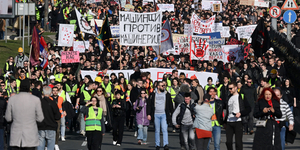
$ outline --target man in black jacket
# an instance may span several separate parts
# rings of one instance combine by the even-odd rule
[[[168,124],[167,122],[171,123],[171,116],[174,111],[173,105],[170,93],[168,93],[165,89],[166,85],[162,82],[160,80],[157,87],[153,93],[151,93],[147,102],[147,112],[148,120],[151,120],[154,115],[155,131],[155,140],[156,150],[160,150],[160,127],[162,128],[163,136],[163,145],[165,150],[168,150],[168,131],[167,133]]]
[[[47,86],[43,88],[44,98],[41,99],[41,103],[42,109],[44,116],[44,120],[40,123],[38,123],[39,137],[40,144],[38,147],[38,149],[44,149],[45,147],[46,139],[47,141],[47,149],[54,149],[55,145],[56,132],[58,124],[55,122],[61,118],[61,114],[60,113],[57,105],[56,102],[50,99],[50,94],[51,96],[52,91],[51,87]]]
[[[4,133],[5,135],[4,128],[4,116],[6,109],[6,104],[7,106],[6,99],[5,101],[3,94],[2,96],[3,92],[1,90],[0,92],[0,149],[4,149]]]

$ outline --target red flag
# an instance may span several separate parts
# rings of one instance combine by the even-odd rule
[[[32,40],[32,48],[30,54],[31,54],[30,58],[30,62],[32,66],[34,66],[38,64],[39,62],[39,56],[40,50],[39,37],[37,33],[35,26],[33,29]]]

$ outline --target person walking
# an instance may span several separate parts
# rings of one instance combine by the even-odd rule
[[[103,118],[103,110],[104,109],[100,108],[100,103],[97,97],[92,97],[90,101],[87,102],[85,106],[82,107],[80,111],[82,112],[86,119],[85,120],[85,128],[87,140],[87,146],[89,150],[101,150],[101,148],[103,136],[105,132],[105,124]]]
[[[59,109],[61,116],[62,119],[65,115],[66,116],[65,110],[64,112],[63,109],[62,105],[63,103],[63,98],[59,96],[58,95],[58,89],[57,87],[53,87],[52,90],[52,94],[51,98],[52,98],[54,102],[56,102],[57,105]],[[59,136],[59,134],[60,128],[59,128],[61,124],[60,119],[57,121],[56,121],[58,125],[58,127],[56,131],[55,146],[55,150],[59,150],[58,142]]]
[[[195,139],[196,149],[199,150],[206,150],[208,146],[209,141],[212,136],[212,128],[211,123],[212,125],[212,120],[214,120],[216,119],[216,115],[214,113],[213,109],[210,108],[210,101],[215,99],[208,94],[205,94],[203,98],[203,104],[201,105],[197,104],[194,109],[195,115],[195,119],[193,124],[193,128],[195,128],[195,132],[196,134]]]
[[[9,98],[7,108],[5,115],[6,122],[12,122],[11,126],[10,143],[12,150],[34,150],[39,145],[38,132],[37,122],[43,122],[44,118],[43,112],[41,106],[41,102],[39,98],[30,94],[29,92],[30,88],[29,84],[21,85],[20,93]]]
[[[147,137],[148,127],[150,123],[150,122],[147,117],[147,94],[145,89],[142,89],[140,93],[140,95],[139,99],[137,99],[134,106],[134,110],[136,111],[136,119],[138,127],[138,137],[137,135],[138,144],[141,145],[141,144],[146,145],[147,143]]]
[[[52,100],[50,96],[52,92],[52,91],[51,87],[47,86],[43,88],[44,97],[41,100],[41,104],[44,117],[44,120],[40,123],[38,123],[39,141],[39,145],[37,148],[37,150],[44,150],[45,148],[45,144],[47,141],[47,150],[54,150],[55,144],[55,140],[57,127],[58,125],[56,121],[60,120],[61,115],[58,108],[57,104]]]
[[[121,146],[123,138],[124,125],[126,112],[126,102],[123,98],[122,100],[121,97],[122,91],[121,90],[117,90],[115,93],[115,99],[112,103],[113,119],[113,145]]]
[[[242,97],[237,91],[237,84],[234,82],[230,82],[228,85],[228,89],[230,92],[232,96],[229,98],[227,106],[227,112],[225,121],[226,120],[227,121],[226,126],[226,145],[228,150],[233,150],[233,136],[235,133],[235,144],[236,150],[242,150],[243,148],[242,135],[243,137],[243,130],[242,117],[246,116],[250,113],[251,109],[251,108],[247,100],[244,97],[244,101]]]
[[[185,150],[194,150],[195,148],[195,134],[193,128],[193,119],[194,111],[195,104],[192,102],[190,93],[185,93],[184,96],[184,102],[178,105],[178,106],[175,110],[172,116],[172,121],[173,125],[177,128],[181,128],[182,135],[179,135],[183,137],[184,147]]]
[[[169,150],[168,145],[168,134],[167,130],[168,126],[168,122],[170,122],[171,118],[171,116],[174,110],[172,101],[170,93],[168,93],[165,89],[166,85],[162,82],[159,81],[157,87],[154,92],[150,94],[147,104],[147,117],[149,121],[154,117],[155,131],[155,144],[156,150],[160,150],[160,129],[162,129],[163,137],[163,146],[165,150]]]
[[[282,113],[280,109],[280,101],[277,97],[274,92],[271,88],[264,88],[260,96],[255,105],[254,113],[254,117],[262,121],[266,121],[265,126],[257,126],[257,127],[254,138],[253,145],[253,150],[266,150],[270,149],[275,150],[280,150],[282,149],[281,145],[280,132],[280,127],[278,123],[276,122],[275,117],[277,118],[281,118],[282,117]]]

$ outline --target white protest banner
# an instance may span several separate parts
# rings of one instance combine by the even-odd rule
[[[68,24],[60,24],[59,27],[59,33],[58,42],[58,46],[72,46],[73,42],[73,35],[74,29],[74,25]]]
[[[210,77],[213,79],[214,83],[214,85],[217,80],[218,73],[200,72],[184,70],[178,70],[179,74],[182,72],[185,73],[186,77],[189,78],[194,75],[196,76],[199,81],[200,84],[203,88],[207,83],[207,78]],[[172,69],[151,68],[150,68],[146,69],[141,69],[141,72],[150,72],[151,74],[151,79],[154,81],[161,81],[164,74],[170,74],[172,73]],[[130,76],[135,72],[132,70],[109,70],[108,69],[107,74],[109,77],[111,73],[115,73],[118,77],[118,73],[121,72],[123,73],[125,78],[129,80],[130,80]],[[98,72],[96,71],[89,71],[81,70],[81,75],[83,79],[85,75],[90,75],[93,81],[97,76]]]
[[[157,4],[157,6],[159,9],[159,11],[165,12],[166,11],[170,12],[173,11],[174,13],[174,4]]]
[[[87,5],[88,4],[95,3],[102,2],[102,0],[86,0]]]
[[[237,27],[236,32],[238,35],[238,39],[240,40],[241,38],[248,39],[250,38],[255,29],[257,25],[247,25],[249,26],[245,26]]]
[[[223,26],[223,32],[221,32],[221,37],[229,38],[230,37],[230,33],[229,30],[230,32],[230,27],[228,26]]]
[[[193,26],[193,32],[196,33],[200,34],[207,33],[211,33],[213,29],[212,29],[215,25],[214,26],[215,22],[215,15],[210,18],[206,20],[202,20],[194,13],[193,12],[191,19],[191,23]]]
[[[209,59],[207,60],[212,60],[217,59],[219,61],[223,61],[224,57],[224,54],[222,50],[222,45],[225,45],[225,39],[210,39],[212,40],[208,40],[209,44],[208,53],[208,57]]]
[[[145,13],[137,13],[120,11],[119,13],[120,31],[120,43],[121,45],[132,46],[149,46],[160,45],[161,43],[161,33],[162,13],[161,11],[157,12]]]
[[[119,38],[120,34],[120,31],[119,33],[120,27],[118,26],[110,26],[112,37],[113,38]]]
[[[232,60],[237,63],[238,63],[242,60],[244,60],[244,50],[242,45],[222,45],[222,49],[225,55],[224,59],[223,60],[224,63],[227,63],[231,61]]]
[[[178,38],[178,45],[179,53],[181,53],[181,52],[185,54],[191,53],[190,52],[190,47],[189,40],[190,36],[188,37],[184,37],[182,36]]]
[[[103,24],[103,20],[99,19],[92,19],[90,23],[90,24],[93,28],[95,25],[95,21],[99,29],[102,25]]]
[[[85,50],[88,49],[89,49],[89,41],[74,41],[73,46],[73,50],[75,51],[79,51],[81,53],[85,53]]]
[[[193,35],[193,25],[191,24],[184,24],[184,35],[191,36]]]
[[[190,43],[190,60],[208,60],[209,58],[208,51],[207,51],[209,46],[209,42],[207,41],[211,38],[208,36],[191,36],[189,41]]]
[[[269,7],[269,2],[264,0],[255,0],[254,2],[254,6],[263,7]]]
[[[153,3],[155,1],[153,0],[143,0],[143,6],[148,4],[149,3]],[[155,0],[156,3],[159,1]]]

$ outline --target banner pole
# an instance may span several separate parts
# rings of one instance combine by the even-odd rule
[[[148,53],[147,46],[145,46],[145,55],[144,53],[145,57],[146,57]]]
[[[32,45],[31,43],[30,48],[29,58],[28,65],[28,69],[29,79],[31,76],[31,71],[30,67],[31,63],[30,64],[31,55]]]
[[[121,47],[122,47],[119,43],[119,49],[120,53],[119,51],[120,54],[119,58],[120,62],[120,70],[122,70],[124,69],[121,69],[122,63],[121,51]]]

